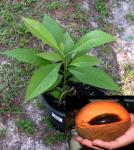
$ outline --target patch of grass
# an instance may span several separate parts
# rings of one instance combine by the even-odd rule
[[[9,4],[11,3],[4,4],[0,3],[0,17],[1,21],[0,26],[1,26],[0,31],[0,44],[2,45],[11,46],[9,47],[19,44],[19,40],[23,38],[27,39],[26,36],[31,34],[27,33],[22,22],[20,20],[21,14],[22,16],[25,11],[23,10],[27,7],[21,3],[20,4],[18,3],[13,3]]]
[[[133,80],[134,76],[134,70],[131,70],[128,74],[125,80],[125,82],[127,82],[131,81],[132,78]]]
[[[50,145],[55,143],[57,139],[53,136],[51,136],[47,138],[47,141],[44,141],[44,144],[46,144]]]
[[[52,122],[49,117],[45,117],[43,118],[43,122],[48,128],[52,128],[53,126]]]
[[[1,128],[0,129],[0,139],[4,138],[5,136],[6,130]]]
[[[133,68],[131,64],[128,63],[124,65],[125,72],[128,73],[132,70],[133,70]]]
[[[73,23],[77,23],[79,26],[87,24],[88,16],[84,11],[82,11],[81,7],[80,9],[81,6],[80,5],[82,4],[78,3],[71,3],[65,6],[67,7],[64,8],[68,8],[67,10],[66,9],[63,10],[62,19],[63,17],[66,21],[67,20],[68,23],[72,22]],[[70,7],[72,9],[71,12],[70,14],[70,12],[64,13],[64,10],[66,11],[69,11],[69,9]],[[75,31],[75,28],[74,29]]]
[[[12,61],[7,61],[9,62],[5,62],[5,64],[0,65],[0,79],[1,83],[0,86],[0,90],[2,94],[0,96],[0,115],[4,115],[9,113],[12,114],[20,114],[21,112],[20,105],[21,101],[20,96],[21,98],[23,93],[22,90],[24,88],[26,84],[27,79],[29,78],[31,74],[32,70],[33,67],[25,65],[23,65],[19,63]],[[30,69],[31,71],[27,71]]]
[[[21,114],[21,110],[20,107],[12,103],[10,106],[11,112],[14,114]]]
[[[16,121],[16,125],[18,128],[20,130],[26,133],[26,134],[30,134],[31,135],[35,133],[36,126],[35,125],[31,120],[25,119],[26,120],[21,119],[23,120],[18,120]]]
[[[32,42],[34,38],[26,28],[24,24],[21,19],[22,15],[23,16],[31,17],[32,16],[40,18],[40,17],[45,14],[41,12],[45,10],[45,5],[41,5],[40,8],[41,9],[35,9],[37,3],[34,2],[36,1],[27,1],[27,2],[23,0],[24,1],[18,2],[13,2],[15,3],[10,2],[6,3],[1,3],[0,1],[0,27],[1,25],[0,32],[0,45],[2,45],[2,47],[9,47],[10,50],[13,47],[28,47],[28,46],[32,47],[33,45],[33,42]],[[39,43],[37,39],[37,42],[34,43],[39,49],[42,49],[40,42]],[[33,5],[29,5],[33,3],[35,4]]]
[[[104,53],[104,54],[108,55],[112,49],[110,45],[104,45],[103,47],[102,45],[102,49]]]
[[[45,8],[49,11],[52,11],[61,9],[65,8],[66,4],[65,6],[65,3],[61,3],[60,1],[55,1],[51,2],[47,2],[49,3],[45,4]]]
[[[125,82],[127,83],[132,80],[133,80],[134,76],[134,67],[130,64],[129,63],[124,65],[125,73]]]
[[[18,2],[20,3],[13,3],[13,7],[16,12],[23,10],[24,6],[25,8],[24,3]]]
[[[122,89],[124,92],[125,93],[129,93],[129,95],[133,95],[134,93],[133,80],[134,82],[134,69],[133,69],[129,71],[124,78],[124,87],[123,85]]]
[[[45,138],[43,141],[44,144],[50,145],[55,144],[58,140],[60,142],[64,142],[66,139],[66,137],[64,133],[62,132],[60,132],[52,136],[48,136],[46,140]]]
[[[126,16],[126,18],[129,22],[133,22],[134,20],[134,14],[130,13],[126,14],[125,18]]]
[[[62,142],[64,142],[66,139],[66,137],[64,133],[62,132],[60,132],[60,133],[56,135],[56,139]]]
[[[26,27],[23,23],[24,22],[20,22],[16,27],[16,33],[18,36],[22,36],[28,34],[28,31]]]
[[[99,15],[104,16],[104,17],[108,15],[108,10],[106,6],[106,1],[104,0],[96,0],[95,5],[95,7],[97,11],[99,14]]]
[[[80,31],[79,29],[80,32],[81,37],[82,36],[89,32],[89,29],[86,27],[82,27],[84,28],[80,28]]]
[[[87,21],[87,15],[84,13],[77,11],[71,15],[71,17],[72,19],[80,21],[85,21],[83,22]]]

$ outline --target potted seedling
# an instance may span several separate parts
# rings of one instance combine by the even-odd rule
[[[115,41],[115,38],[111,35],[100,30],[95,30],[88,33],[81,38],[75,43],[68,32],[64,32],[58,23],[53,19],[46,14],[43,19],[42,23],[35,20],[22,17],[24,23],[30,32],[39,39],[45,44],[49,45],[54,50],[50,51],[39,52],[34,49],[24,48],[20,48],[13,50],[2,52],[0,54],[15,58],[20,61],[34,65],[36,65],[38,68],[34,73],[27,87],[25,101],[27,102],[31,100],[35,97],[41,95],[41,97],[45,103],[48,109],[48,113],[51,117],[55,125],[59,129],[63,129],[66,115],[66,113],[72,109],[76,109],[88,103],[90,96],[98,95],[104,95],[102,89],[111,90],[119,90],[118,86],[109,75],[102,70],[97,67],[100,61],[97,57],[88,55],[87,52],[91,49],[96,47],[110,42]]]

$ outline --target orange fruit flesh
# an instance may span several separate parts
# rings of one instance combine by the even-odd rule
[[[82,108],[76,116],[75,120],[76,126],[76,127],[81,128],[89,128],[87,127],[94,128],[95,126],[99,127],[97,126],[104,126],[108,125],[107,126],[111,124],[112,123],[108,124],[92,125],[88,124],[90,123],[88,122],[97,116],[98,116],[102,114],[114,114],[118,116],[119,116],[120,120],[126,122],[130,121],[130,116],[126,109],[121,105],[118,103],[111,101],[105,101],[101,100],[103,101],[95,101],[91,103],[88,104]],[[118,125],[121,122],[119,121],[115,123]]]

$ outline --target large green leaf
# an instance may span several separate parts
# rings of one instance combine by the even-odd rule
[[[64,47],[65,53],[72,49],[74,46],[74,42],[72,38],[71,37],[67,31],[64,35]]]
[[[44,92],[45,92],[57,81],[59,69],[61,64],[49,64],[51,65],[47,65],[40,68],[36,71],[34,73],[29,83],[26,96],[26,101],[27,101],[35,97]]]
[[[102,31],[98,30],[93,30],[95,31],[92,31],[86,34],[86,35],[82,37],[76,45],[74,49],[68,52],[68,54],[73,53],[79,53],[84,52],[90,49],[104,44],[107,43],[114,41],[115,41],[115,38],[111,35]]]
[[[59,46],[61,42],[62,44],[64,39],[63,36],[63,31],[59,24],[53,19],[47,15],[45,15],[43,19],[43,23],[45,26],[53,36],[54,37],[58,44]]]
[[[17,60],[31,64],[33,64],[39,66],[45,65],[49,63],[49,61],[43,59],[37,56],[37,51],[35,49],[31,49],[19,48],[20,49],[11,50],[3,52],[0,53],[0,54],[5,55],[9,57],[16,58]]]
[[[84,67],[86,68],[80,67],[73,67],[69,68],[69,70],[75,77],[77,79],[81,82],[97,87],[105,89],[114,90],[119,90],[119,88],[108,74],[107,75],[104,71],[94,67]]]
[[[59,74],[56,81],[47,91],[55,90],[53,89],[58,86],[60,83],[63,77],[61,74]]]
[[[52,47],[58,50],[59,48],[57,43],[52,35],[44,25],[37,21],[32,19],[26,18],[23,17],[22,19],[24,22],[26,26],[32,34],[36,36],[36,37],[40,39],[46,44],[48,44]]]
[[[69,64],[71,65],[81,67],[86,67],[96,65],[100,63],[99,59],[97,57],[93,56],[86,55],[82,55],[82,56],[77,57]]]
[[[52,52],[47,52],[39,53],[38,56],[44,59],[51,61],[61,61],[62,59],[62,58],[59,53],[51,51]]]

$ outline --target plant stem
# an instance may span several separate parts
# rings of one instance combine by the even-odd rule
[[[59,105],[61,103],[63,98],[65,97],[68,92],[69,91],[65,90],[61,93],[59,100]]]
[[[64,76],[63,85],[63,89],[65,89],[66,82],[67,74],[67,64],[65,56],[64,59]]]

